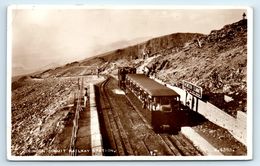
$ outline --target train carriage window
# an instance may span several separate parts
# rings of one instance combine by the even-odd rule
[[[167,112],[171,112],[172,111],[171,102],[171,98],[167,97],[162,97],[161,100],[160,111]]]
[[[152,104],[152,111],[159,111],[160,107],[160,105],[154,102]]]
[[[177,97],[177,101],[180,101],[180,97]]]
[[[153,97],[153,99],[151,103],[151,104],[152,109],[150,110],[155,111],[159,111],[159,107],[160,99],[159,97]]]
[[[169,98],[165,97],[162,97],[161,100],[161,105],[165,105],[170,104]]]

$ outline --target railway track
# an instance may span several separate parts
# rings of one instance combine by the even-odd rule
[[[121,156],[136,155],[160,155],[193,156],[204,155],[192,144],[193,143],[180,133],[175,135],[169,134],[158,134],[154,132],[149,124],[145,119],[141,112],[142,107],[137,98],[133,94],[129,93],[127,96],[114,93],[112,90],[119,89],[116,80],[112,78],[108,78],[107,80],[102,83],[99,87],[100,93],[100,108],[99,113],[101,117],[102,128],[106,128],[106,131],[102,130],[103,140],[105,140],[104,147],[105,148],[114,150],[114,154],[108,153],[108,155],[117,155]]]
[[[133,151],[128,138],[122,125],[122,123],[116,111],[113,110],[113,105],[107,91],[106,86],[110,80],[110,78],[106,79],[101,85],[101,91],[103,95],[101,95],[103,102],[104,100],[105,108],[108,108],[104,110],[103,109],[103,114],[104,118],[108,125],[110,142],[111,142],[111,148],[113,148],[114,149],[116,154],[119,155],[133,155]]]
[[[186,138],[183,134],[180,133],[176,135],[160,134],[159,135],[161,138],[170,149],[173,153],[174,155],[179,156],[202,156],[203,154],[193,145],[191,141]]]

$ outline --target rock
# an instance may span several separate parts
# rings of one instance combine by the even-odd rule
[[[216,131],[214,130],[210,130],[209,133],[212,134]]]
[[[229,93],[230,92],[232,87],[230,86],[232,85],[224,85],[223,88],[223,92],[225,93]]]
[[[224,95],[224,98],[225,102],[229,102],[235,100],[233,98],[227,95]]]

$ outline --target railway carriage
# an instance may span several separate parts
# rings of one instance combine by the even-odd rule
[[[151,125],[156,132],[165,131],[174,131],[179,130],[182,123],[183,123],[184,117],[183,111],[180,110],[180,95],[173,90],[151,79],[143,74],[133,74],[125,73],[124,82],[121,82],[121,87],[125,87],[123,89],[132,93],[142,102],[143,106],[142,113],[146,119]],[[120,83],[120,78],[119,81]]]

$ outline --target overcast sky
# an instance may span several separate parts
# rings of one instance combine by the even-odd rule
[[[234,9],[230,10],[219,9],[203,10],[192,10],[188,9],[184,10],[176,9],[165,10],[159,9],[154,10],[148,9],[132,9],[130,10],[108,9],[41,9],[33,8],[35,9],[14,9],[12,13],[12,64],[13,74],[19,74],[25,72],[30,72],[48,65],[62,64],[79,60],[104,52],[126,46],[128,44],[133,44],[150,38],[178,32],[193,32],[207,34],[212,30],[220,29],[225,25],[238,21],[242,19],[242,15],[245,10]]]

